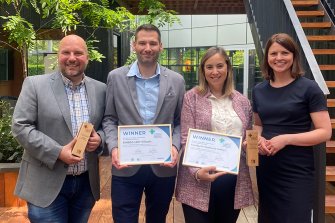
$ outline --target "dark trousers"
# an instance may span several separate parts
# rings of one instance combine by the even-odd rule
[[[112,176],[112,190],[111,194],[112,200],[112,209],[113,219],[115,223],[137,223],[138,221],[140,204],[143,192],[145,193],[146,217],[146,223],[165,223],[170,204],[174,190],[175,182],[175,177],[157,177],[153,172],[149,165],[143,165],[137,173],[130,177],[124,177]]]
[[[86,223],[90,215],[92,209],[95,203],[95,200],[91,191],[89,180],[88,171],[78,176],[71,176],[73,175],[66,176],[66,178],[59,194],[53,202],[49,206],[44,208],[36,206],[28,202],[28,217],[31,223],[74,223]]]
[[[208,212],[204,212],[187,205],[182,204],[185,220],[186,223],[235,223],[239,215],[240,209],[234,210],[234,199],[236,182],[237,176],[228,174],[220,177],[215,180],[211,185],[209,208]]]

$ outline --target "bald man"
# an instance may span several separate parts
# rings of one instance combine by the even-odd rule
[[[101,128],[101,122],[105,107],[105,99],[106,85],[88,77],[84,73],[89,60],[87,46],[84,40],[76,35],[68,35],[60,41],[58,56],[59,71],[51,74],[27,77],[24,82],[14,111],[12,129],[13,135],[24,148],[19,176],[15,190],[16,195],[28,202],[28,216],[30,221],[41,223],[51,222],[56,223],[64,222],[78,223],[87,222],[91,211],[95,203],[100,197],[100,192],[98,164],[98,157],[102,152],[105,140],[105,136]],[[76,141],[75,137],[80,127],[82,122],[89,122],[95,125],[85,150],[84,159],[73,155],[71,151]]]

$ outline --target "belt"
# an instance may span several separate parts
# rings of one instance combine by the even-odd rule
[[[66,175],[67,179],[68,178],[83,177],[87,175],[88,175],[88,171],[84,171],[86,172],[82,172],[82,173],[77,175],[69,174]]]

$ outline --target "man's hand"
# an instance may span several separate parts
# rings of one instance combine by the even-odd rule
[[[86,151],[88,152],[92,152],[96,150],[99,146],[101,143],[101,139],[99,135],[95,130],[94,128],[91,134],[86,147]]]
[[[73,164],[77,163],[82,159],[78,157],[73,155],[72,154],[71,152],[76,142],[76,138],[74,138],[71,142],[64,146],[61,151],[58,158],[67,164]]]
[[[112,165],[119,170],[130,167],[132,166],[126,165],[120,165],[118,155],[118,148],[114,148],[113,147],[111,156],[112,158]]]
[[[173,168],[177,163],[178,157],[178,151],[176,147],[174,146],[172,146],[172,155],[171,160],[172,158],[171,162],[166,162],[160,165],[167,167]]]

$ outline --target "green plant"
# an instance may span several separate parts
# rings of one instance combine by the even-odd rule
[[[165,25],[170,25],[170,26],[175,23],[181,24],[180,19],[177,15],[177,12],[173,10],[166,10],[165,5],[159,0],[141,0],[138,5],[139,11],[140,12],[147,15],[145,15],[137,16],[137,22],[133,25],[136,25],[134,27],[130,26],[132,29],[131,31],[134,33],[137,27],[144,24],[152,24],[158,27],[159,28],[163,27]],[[128,57],[125,63],[125,65],[129,65],[136,61],[137,57],[135,52],[132,52]],[[135,36],[132,36],[132,40],[134,40]]]
[[[8,39],[0,40],[0,45],[4,45],[13,49],[20,53],[23,70],[23,77],[26,78],[28,71],[27,62],[27,50],[33,47],[38,36],[39,31],[43,29],[60,29],[64,35],[76,30],[80,26],[89,34],[88,41],[88,48],[90,55],[90,60],[100,61],[104,57],[93,44],[98,41],[94,39],[94,33],[99,28],[105,28],[109,29],[114,28],[124,32],[134,21],[134,15],[123,7],[118,7],[111,9],[113,2],[106,0],[94,1],[96,0],[42,0],[38,1],[34,0],[0,0],[0,26],[4,32],[8,35]],[[26,16],[28,12],[30,14],[35,14],[39,16],[41,23],[38,27],[34,27],[33,16]]]
[[[45,72],[45,67],[44,65],[36,64],[29,64],[28,69],[28,75],[31,76],[43,74],[45,73],[44,70]]]
[[[12,117],[13,109],[14,109],[9,102],[4,100],[0,100],[0,163],[7,163],[20,162],[23,153],[23,149],[22,147],[16,140],[13,136],[11,130]]]

